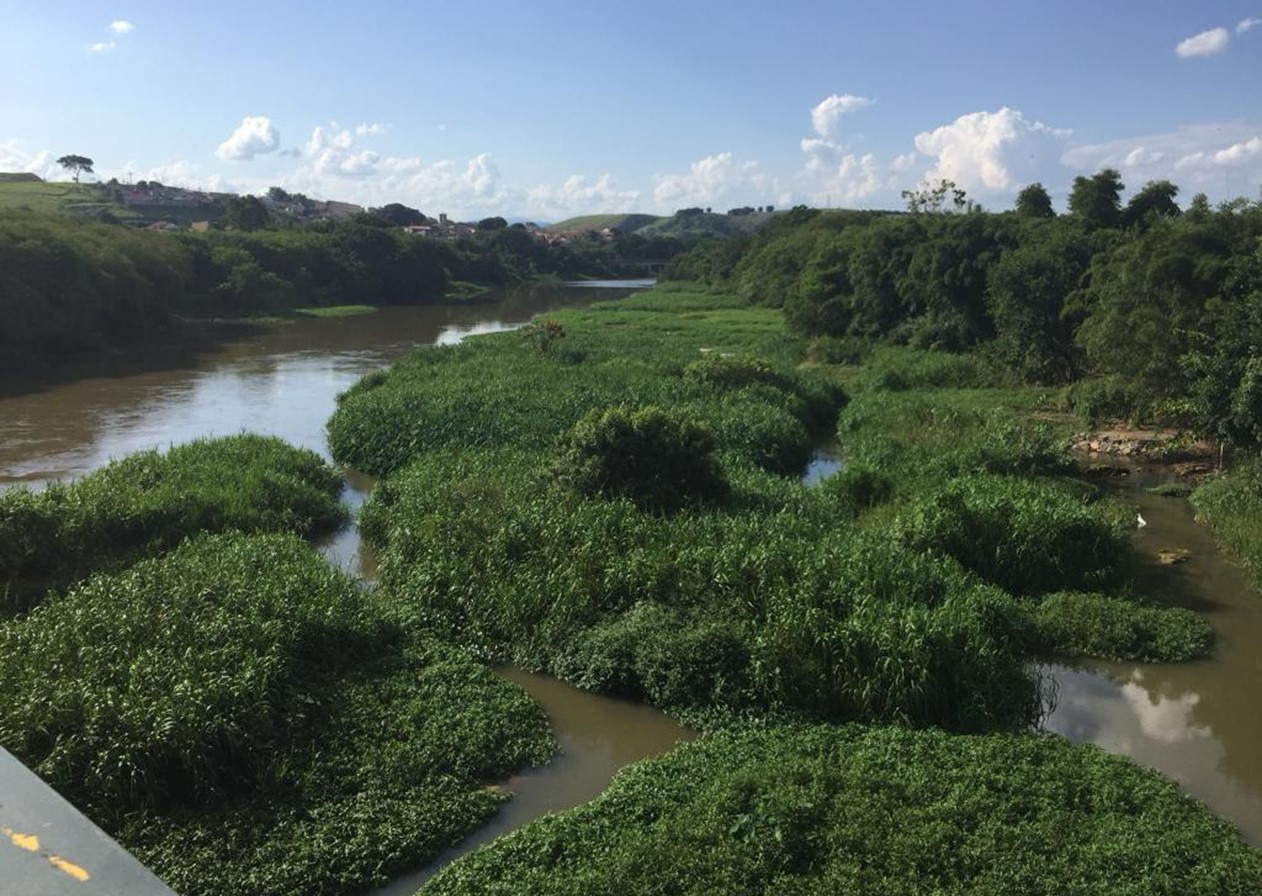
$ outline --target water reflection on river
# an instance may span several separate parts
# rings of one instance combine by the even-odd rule
[[[1137,507],[1149,524],[1135,533],[1135,546],[1142,560],[1135,579],[1140,593],[1205,613],[1218,635],[1218,645],[1212,660],[1178,665],[1123,664],[1095,662],[1078,667],[1052,666],[1045,669],[1059,682],[1058,704],[1045,726],[1075,741],[1094,743],[1112,752],[1122,753],[1179,781],[1187,791],[1239,826],[1248,841],[1262,847],[1262,649],[1262,599],[1255,595],[1242,571],[1219,556],[1207,531],[1196,524],[1188,501],[1153,496],[1141,490],[1158,480],[1142,471],[1133,475],[1120,494]],[[1169,547],[1190,549],[1188,562],[1168,567],[1155,560],[1157,551]]]

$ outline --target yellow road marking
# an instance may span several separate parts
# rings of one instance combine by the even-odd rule
[[[40,844],[37,836],[18,833],[7,827],[0,828],[0,832],[8,836],[14,845],[27,851],[36,852],[40,850]]]
[[[45,856],[51,865],[71,877],[81,882],[89,880],[91,875],[83,868],[58,856],[45,854]],[[40,852],[41,846],[38,836],[19,833],[7,827],[0,827],[0,832],[8,838],[17,847],[32,852]]]
[[[81,882],[86,881],[91,877],[85,869],[57,856],[53,855],[48,857],[50,863],[68,875]]]

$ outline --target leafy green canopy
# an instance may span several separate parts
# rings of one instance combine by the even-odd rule
[[[431,858],[490,816],[499,800],[482,782],[546,756],[551,747],[543,714],[523,694],[455,650],[399,627],[374,600],[293,535],[225,535],[191,539],[173,552],[114,575],[100,575],[36,608],[28,617],[0,624],[0,742],[53,784],[182,894],[341,894],[358,891]]]
[[[1262,889],[1262,855],[1243,844],[1232,828],[1177,791],[1176,784],[1118,757],[1052,737],[1029,735],[952,736],[940,732],[850,727],[814,727],[765,730],[714,736],[626,770],[599,800],[561,815],[545,817],[444,869],[426,889],[437,896],[464,894],[707,894],[871,894],[879,896],[932,893],[948,896],[1146,896],[1157,893],[1191,896],[1251,896]]]
[[[170,548],[196,532],[234,529],[250,532],[285,531],[308,537],[334,530],[345,523],[348,513],[338,500],[343,487],[342,477],[314,452],[293,447],[275,437],[245,434],[214,439],[200,439],[170,448],[166,453],[145,450],[115,461],[69,484],[55,483],[38,493],[17,489],[0,494],[0,592],[7,594],[10,611],[34,602],[49,586],[61,587],[98,569],[111,569]]]
[[[728,486],[713,454],[715,442],[710,432],[682,417],[651,406],[634,409],[620,406],[603,411],[595,410],[585,416],[564,436],[562,453],[555,466],[559,481],[588,496],[627,497],[644,510],[670,512],[690,503],[723,498]]]

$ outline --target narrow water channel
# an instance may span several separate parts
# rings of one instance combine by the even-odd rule
[[[1168,665],[1092,662],[1076,666],[1056,665],[1044,668],[1057,683],[1057,703],[1044,726],[1074,741],[1093,743],[1111,752],[1122,753],[1177,780],[1185,790],[1237,825],[1248,842],[1262,848],[1262,651],[1262,597],[1254,594],[1244,573],[1219,553],[1207,529],[1197,524],[1189,501],[1150,495],[1143,490],[1162,481],[1155,472],[1136,470],[1118,487],[1118,495],[1135,506],[1148,524],[1133,535],[1140,562],[1134,585],[1140,594],[1205,614],[1219,637],[1214,656],[1206,661]],[[1159,563],[1157,552],[1169,548],[1191,551],[1186,562],[1170,565]]]

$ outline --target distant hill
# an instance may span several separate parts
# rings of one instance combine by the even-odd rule
[[[0,172],[0,183],[27,182],[42,182],[42,178],[33,173],[27,172]]]
[[[677,214],[667,218],[662,218],[638,230],[639,235],[645,237],[674,237],[686,240],[693,240],[710,236],[729,236],[753,232],[772,220],[776,212],[756,212],[749,214],[738,215],[707,213]]]
[[[51,214],[67,214],[94,218],[111,217],[121,222],[132,222],[140,220],[141,216],[114,201],[98,184],[84,184],[69,182],[48,182],[40,180],[20,180],[0,179],[0,210],[19,209]]]
[[[644,214],[629,213],[625,214],[590,215],[571,218],[549,225],[546,229],[553,232],[588,231],[601,231],[607,228],[613,231],[634,232],[663,219],[659,216]]]

